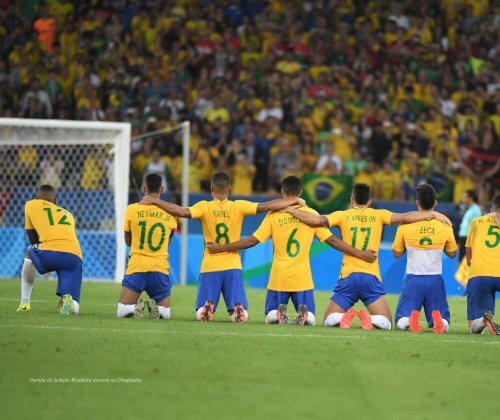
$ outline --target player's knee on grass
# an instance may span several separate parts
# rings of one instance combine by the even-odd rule
[[[271,310],[266,316],[265,322],[268,324],[274,324],[278,323],[278,314],[277,316],[278,311],[276,310]]]
[[[371,317],[372,325],[379,329],[390,330],[392,329],[392,324],[390,320],[386,317],[382,315],[372,315]]]
[[[335,327],[339,326],[341,321],[344,314],[342,313],[331,313],[325,318],[324,322],[324,326],[327,327]]]
[[[133,316],[135,309],[135,304],[126,304],[118,303],[117,312],[117,317],[120,318],[125,318]]]
[[[158,306],[159,314],[160,312],[160,317],[163,319],[170,319],[171,314],[171,310],[170,307]]]
[[[470,333],[477,334],[482,334],[486,326],[485,322],[483,317],[471,321],[469,329],[470,329]]]
[[[409,317],[403,317],[399,319],[396,324],[396,329],[399,330],[408,330],[409,328]]]
[[[80,310],[79,304],[80,303],[74,300],[73,301],[73,314],[75,314],[75,315],[79,313],[79,308]]]
[[[306,324],[311,326],[315,326],[315,316],[312,312],[308,311],[307,320],[306,319]]]

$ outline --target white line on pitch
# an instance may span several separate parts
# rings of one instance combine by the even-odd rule
[[[177,334],[193,336],[195,334],[199,335],[222,336],[255,337],[271,337],[302,338],[349,339],[366,339],[371,338],[367,335],[340,335],[334,334],[330,335],[314,334],[289,334],[267,333],[233,332],[188,331],[182,332],[175,330],[130,329],[85,327],[37,325],[25,325],[21,324],[15,325],[11,324],[3,325],[0,324],[0,328],[29,328],[51,330],[86,331],[128,333]],[[480,341],[476,340],[448,339],[443,338],[434,342],[447,343],[498,345],[500,341]],[[395,336],[391,334],[387,336],[377,335],[376,340],[394,340]],[[408,341],[419,342],[423,340],[407,336],[403,338]],[[406,334],[396,332],[395,335],[399,335]]]

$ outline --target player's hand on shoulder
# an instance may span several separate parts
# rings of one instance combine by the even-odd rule
[[[377,258],[377,252],[373,250],[364,250],[366,251],[362,251],[363,255],[362,259],[367,262],[370,263],[374,263]]]
[[[452,226],[452,222],[451,221],[448,217],[443,214],[438,212],[434,212],[434,215],[435,219],[449,226]]]
[[[292,206],[289,206],[279,211],[281,213],[289,213],[291,212],[293,208]]]
[[[155,197],[145,195],[140,202],[140,204],[147,205],[154,205],[157,203],[157,199]]]
[[[298,200],[297,204],[302,207],[306,206],[307,204],[305,200],[299,197]]]

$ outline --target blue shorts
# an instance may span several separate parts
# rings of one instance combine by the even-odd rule
[[[144,272],[140,273],[136,273],[125,275],[121,285],[135,292],[139,293],[146,292],[151,299],[158,303],[171,295],[171,283],[168,275],[160,272]]]
[[[196,302],[196,309],[202,308],[209,299],[214,302],[214,312],[217,307],[221,293],[222,293],[228,311],[232,311],[236,303],[241,303],[246,310],[248,307],[248,303],[245,291],[242,269],[232,269],[223,271],[200,273],[198,290]]]
[[[423,305],[429,329],[433,327],[432,316],[432,311],[437,310],[441,313],[442,317],[450,323],[450,313],[447,300],[444,280],[441,275],[416,275],[408,274],[404,281],[403,289],[398,302],[395,317],[396,322],[403,317],[410,317],[412,310],[420,311]]]
[[[267,292],[265,307],[265,312],[266,316],[271,310],[277,310],[280,304],[288,304],[289,300],[291,299],[296,311],[298,311],[298,306],[303,304],[307,306],[307,310],[315,315],[315,310],[314,289],[309,289],[311,290],[292,292],[283,292],[279,291],[269,290]]]
[[[485,311],[490,311],[495,314],[495,293],[500,291],[500,277],[494,277],[480,276],[469,279],[466,287],[467,303],[467,314],[468,320],[472,320],[482,318]]]
[[[37,245],[33,245],[28,248],[28,254],[38,273],[43,274],[51,272],[56,272],[58,280],[56,292],[57,296],[62,296],[69,293],[75,301],[79,302],[80,298],[82,282],[82,260],[76,255],[71,253],[47,250],[40,250]]]
[[[339,280],[334,290],[331,299],[341,307],[345,311],[351,308],[357,301],[361,300],[365,306],[367,306],[376,301],[382,296],[386,294],[382,284],[376,277],[370,274],[362,273],[352,273],[346,277]]]

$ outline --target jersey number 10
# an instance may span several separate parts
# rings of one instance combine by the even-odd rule
[[[141,228],[141,231],[139,247],[140,250],[144,250],[146,238],[147,235],[147,242],[149,249],[153,252],[160,250],[165,241],[166,235],[166,229],[162,223],[157,223],[153,224],[146,236],[147,225],[146,221],[142,221],[138,223]],[[156,229],[160,229],[161,233],[160,239],[157,245],[153,245],[153,236]]]

